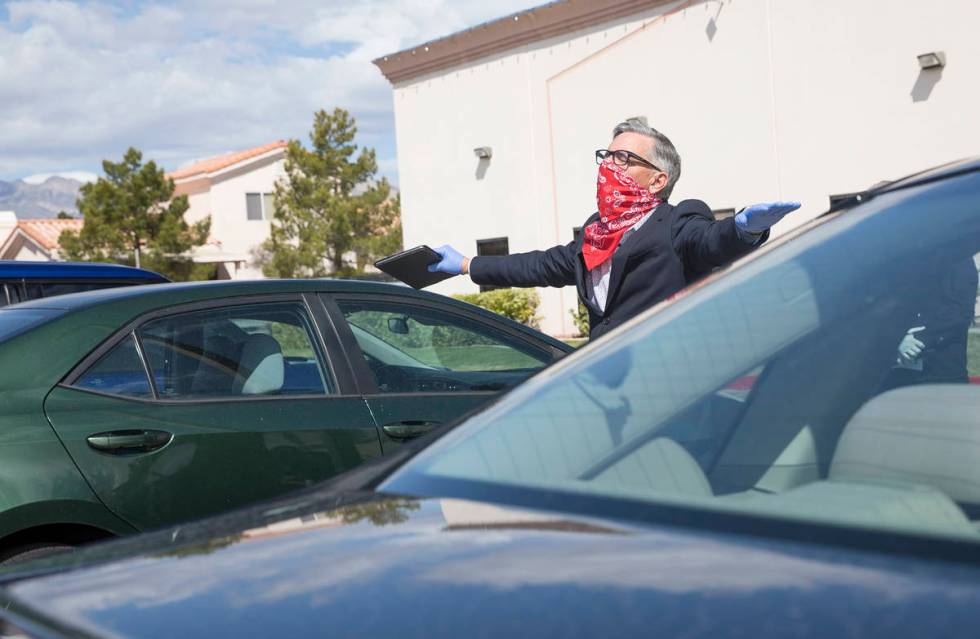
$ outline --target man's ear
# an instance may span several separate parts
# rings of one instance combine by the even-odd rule
[[[655,195],[659,194],[666,186],[668,181],[668,174],[661,172],[657,172],[657,173],[653,180],[649,183],[648,189]]]

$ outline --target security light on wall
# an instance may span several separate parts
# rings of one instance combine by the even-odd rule
[[[491,147],[485,146],[480,147],[476,147],[473,151],[476,157],[482,160],[485,159],[490,159],[492,156],[492,151]]]
[[[918,55],[917,57],[921,70],[934,69],[940,69],[944,67],[946,63],[945,52],[939,51],[937,52],[930,52]]]

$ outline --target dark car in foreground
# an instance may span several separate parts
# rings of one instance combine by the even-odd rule
[[[980,616],[980,388],[968,382],[980,363],[973,325],[980,235],[980,161],[947,166],[861,195],[862,204],[827,215],[546,369],[476,415],[304,493],[218,518],[98,546],[7,576],[0,613],[14,631],[37,637],[380,636],[925,637],[976,637]]]
[[[97,289],[170,282],[167,278],[152,271],[121,265],[101,263],[63,262],[37,262],[0,260],[0,307],[29,300]]]
[[[475,409],[571,350],[569,346],[510,320],[456,300],[400,286],[332,280],[191,283],[109,289],[23,303],[0,310],[0,561],[177,523],[234,508],[322,481]]]

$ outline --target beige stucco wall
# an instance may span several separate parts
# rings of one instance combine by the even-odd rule
[[[280,156],[258,163],[250,164],[243,169],[223,175],[212,184],[211,192],[212,220],[212,236],[221,241],[223,250],[230,253],[250,255],[251,251],[269,237],[271,230],[271,220],[247,220],[245,193],[273,193],[276,181],[284,176],[284,161]],[[261,269],[248,264],[238,270],[234,278],[262,278]]]
[[[771,199],[800,199],[805,206],[776,229],[777,233],[827,210],[829,195],[859,190],[877,183],[980,151],[980,125],[974,115],[980,108],[980,42],[970,34],[980,18],[980,2],[945,0],[929,4],[880,0],[731,0],[679,3],[585,31],[521,47],[513,52],[396,85],[394,94],[405,245],[450,243],[473,255],[476,239],[508,236],[512,253],[571,241],[572,231],[595,209],[593,150],[608,145],[610,127],[626,116],[642,115],[673,139],[682,156],[684,172],[672,199],[699,198],[718,210]],[[576,299],[572,289],[542,291],[543,328],[557,335],[572,332],[568,312]],[[944,50],[949,61],[941,73],[919,71],[916,54]],[[454,278],[433,288],[443,293],[477,290],[467,278]],[[492,146],[493,157],[482,176],[473,147]]]
[[[239,262],[229,262],[226,266],[228,275],[234,279],[262,278],[261,269],[251,263],[252,253],[270,234],[271,220],[248,220],[246,212],[246,193],[273,193],[275,182],[285,176],[283,155],[280,154],[214,174],[209,179],[197,184],[188,184],[177,192],[188,195],[189,207],[184,219],[192,223],[211,215],[210,237],[220,243],[221,253],[231,257],[242,258]]]

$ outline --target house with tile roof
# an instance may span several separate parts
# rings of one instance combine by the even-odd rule
[[[246,279],[263,277],[260,266],[254,264],[254,251],[270,236],[273,211],[273,194],[276,181],[285,177],[284,162],[287,143],[281,140],[260,146],[198,161],[169,173],[176,185],[175,196],[187,195],[190,207],[184,217],[191,224],[209,216],[211,221],[209,242],[193,251],[194,262],[215,264],[217,279]]]
[[[63,231],[80,232],[84,222],[80,219],[32,219],[18,220],[9,212],[3,212],[11,214],[0,216],[0,238],[3,238],[0,247],[0,259],[9,260],[51,261],[61,259],[60,252],[59,237]]]
[[[190,224],[210,216],[211,222],[209,241],[192,251],[194,262],[214,264],[217,279],[240,279],[263,278],[261,267],[254,264],[254,251],[270,236],[273,211],[273,195],[275,182],[285,176],[284,161],[287,142],[280,141],[197,161],[167,174],[175,183],[175,196],[186,195],[190,205],[185,217]],[[0,259],[33,260],[60,260],[58,238],[63,230],[80,231],[84,223],[83,219],[32,219],[18,220],[13,212],[0,212]]]

